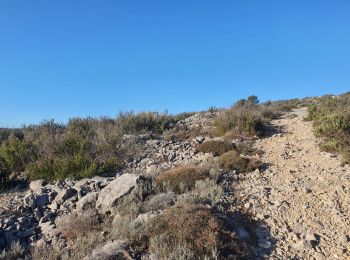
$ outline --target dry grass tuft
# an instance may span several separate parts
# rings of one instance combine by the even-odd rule
[[[217,250],[220,228],[220,222],[213,214],[209,208],[199,205],[184,204],[180,205],[177,205],[167,210],[164,214],[159,216],[152,220],[149,231],[150,237],[150,251],[162,259],[174,259],[175,256],[182,259],[181,257],[189,257],[191,256],[196,259],[203,259],[206,257],[210,258]]]
[[[183,166],[179,166],[173,169],[166,171],[155,177],[155,181],[157,185],[166,189],[167,190],[175,192],[176,194],[180,194],[190,190],[194,188],[195,182],[199,180],[203,180],[209,177],[209,171],[203,168],[196,166],[185,165]]]
[[[102,230],[101,222],[97,214],[93,211],[88,211],[83,214],[74,213],[66,215],[60,219],[61,225],[64,229],[62,231],[62,236],[67,239],[70,240],[85,236],[87,234],[93,232],[97,232]]]
[[[219,166],[223,169],[229,171],[236,171],[239,173],[245,172],[249,172],[253,171],[261,166],[261,162],[257,160],[241,157],[239,153],[236,151],[229,151],[219,157]]]

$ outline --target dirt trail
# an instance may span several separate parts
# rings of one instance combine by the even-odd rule
[[[271,251],[264,258],[280,259],[349,259],[350,253],[350,170],[348,166],[342,167],[340,159],[336,156],[320,151],[317,141],[312,132],[312,123],[302,120],[306,114],[305,108],[294,111],[279,119],[272,122],[274,127],[281,130],[278,134],[258,141],[256,145],[265,152],[262,160],[270,165],[267,170],[260,174],[256,173],[246,177],[238,186],[236,191],[241,197],[245,208],[259,219],[264,221],[270,229],[271,237],[267,243],[262,243],[262,247]]]

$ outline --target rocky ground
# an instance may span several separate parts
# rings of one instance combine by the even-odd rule
[[[263,221],[269,227],[271,236],[267,244],[271,246],[271,252],[270,259],[347,259],[350,255],[350,170],[349,166],[342,167],[339,157],[321,151],[312,131],[312,123],[302,120],[306,114],[306,109],[300,109],[288,114],[282,118],[272,122],[274,128],[280,131],[270,137],[256,141],[256,147],[265,151],[261,159],[268,164],[268,168],[260,174],[245,175],[238,184],[233,186],[234,192],[241,197],[243,206],[247,211],[252,213],[255,219]]]
[[[339,158],[321,151],[312,131],[312,123],[303,120],[307,110],[301,109],[287,114],[281,118],[272,122],[270,136],[256,141],[255,146],[265,152],[259,157],[266,165],[265,169],[247,174],[223,173],[221,179],[225,192],[223,200],[232,205],[231,209],[233,217],[238,212],[251,217],[250,226],[236,226],[234,230],[241,239],[253,241],[250,246],[256,259],[343,259],[350,256],[350,210],[350,167],[342,166]],[[50,245],[60,250],[68,246],[63,236],[65,227],[60,220],[68,214],[86,212],[92,209],[96,210],[101,214],[113,214],[113,207],[122,197],[135,195],[142,196],[148,191],[149,180],[140,176],[139,173],[155,174],[160,171],[182,164],[196,164],[203,165],[213,159],[213,154],[197,153],[196,145],[212,138],[207,135],[199,135],[187,141],[173,140],[142,135],[124,137],[142,148],[137,157],[130,161],[127,168],[113,177],[96,177],[79,181],[65,180],[49,183],[42,181],[32,182],[29,189],[0,194],[0,249],[19,239],[24,245]],[[209,128],[216,113],[201,113],[188,118],[178,123],[179,127],[185,127],[190,129]],[[108,250],[116,243],[118,248],[122,248],[121,241],[103,245],[102,250]],[[151,214],[143,214],[137,218],[143,220]],[[101,252],[94,252],[95,257]]]
[[[139,175],[153,175],[165,170],[181,165],[193,164],[204,165],[213,155],[200,153],[194,148],[199,144],[212,138],[205,136],[199,135],[192,139],[180,141],[176,140],[168,140],[162,136],[156,137],[146,134],[144,135],[124,135],[126,145],[131,145],[130,149],[134,156],[133,160],[129,162],[126,168],[112,177],[96,177],[77,181],[67,179],[50,183],[40,180],[31,182],[28,189],[13,190],[0,194],[0,253],[3,248],[8,247],[15,241],[20,241],[23,246],[38,246],[42,247],[48,245],[59,251],[67,247],[67,242],[63,235],[65,231],[65,224],[60,220],[69,215],[75,213],[83,214],[88,211],[94,209],[103,215],[110,214],[119,199],[127,196],[131,197],[135,194],[139,195],[143,192],[147,193],[150,188],[147,180]],[[178,122],[178,127],[184,127],[190,130],[197,128],[203,129],[212,124],[215,113],[200,113]],[[144,219],[144,215],[138,219]]]

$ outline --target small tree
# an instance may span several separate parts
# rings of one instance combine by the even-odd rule
[[[240,108],[244,107],[247,101],[248,100],[242,99],[241,99],[235,103],[234,106],[235,107]]]
[[[255,105],[259,104],[259,100],[257,96],[253,95],[252,95],[248,97],[247,102],[248,105]]]

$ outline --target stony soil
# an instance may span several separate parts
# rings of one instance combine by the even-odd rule
[[[260,257],[272,259],[349,259],[350,253],[350,170],[348,166],[342,167],[340,158],[321,151],[312,131],[312,123],[302,120],[306,114],[306,109],[300,109],[289,113],[280,119],[273,121],[272,125],[279,133],[257,141],[256,146],[265,152],[261,159],[268,164],[267,169],[259,174],[257,173],[246,175],[240,183],[234,186],[235,193],[241,198],[243,207],[257,219],[263,221],[270,230],[270,238],[265,237],[260,241],[261,247],[266,251],[256,253]]]

